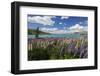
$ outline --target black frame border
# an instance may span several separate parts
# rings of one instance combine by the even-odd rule
[[[37,73],[52,72],[67,71],[82,70],[83,70],[97,69],[98,64],[97,59],[97,54],[98,56],[97,51],[98,46],[97,43],[98,40],[97,37],[98,32],[97,27],[98,29],[97,24],[97,13],[98,15],[97,7],[95,6],[89,6],[73,5],[57,4],[42,3],[38,3],[24,2],[15,2],[17,1],[11,3],[11,73],[16,74],[24,74],[33,73]],[[29,69],[25,70],[20,70],[20,55],[19,50],[20,46],[19,42],[20,44],[20,38],[19,40],[20,34],[20,29],[19,31],[20,27],[19,28],[20,24],[19,26],[20,22],[20,13],[19,15],[20,11],[20,6],[26,6],[37,7],[41,7],[54,8],[58,8],[67,9],[65,8],[70,9],[75,9],[90,10],[94,10],[95,14],[94,23],[95,21],[94,26],[95,24],[94,28],[95,32],[94,30],[95,37],[94,35],[94,43],[95,41],[94,48],[95,51],[94,56],[94,66],[90,66],[72,67],[56,68],[42,69],[38,69],[32,70],[34,69],[28,70]]]

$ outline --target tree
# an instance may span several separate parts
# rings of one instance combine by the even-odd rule
[[[39,36],[39,27],[37,27],[36,32],[36,38],[40,37]]]

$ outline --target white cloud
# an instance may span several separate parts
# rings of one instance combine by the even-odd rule
[[[82,26],[79,25],[81,24],[75,24],[75,25],[70,27],[69,29],[71,30],[78,29],[76,30],[80,29],[78,30],[85,28]]]
[[[40,28],[41,31],[48,32],[55,31],[59,29],[57,28],[48,28],[42,27],[44,28]]]
[[[63,24],[61,22],[58,24]]]
[[[54,34],[63,34],[67,33],[67,30],[63,30],[62,28],[62,30],[57,28],[46,28],[44,27],[40,29],[41,31]]]
[[[79,24],[83,24],[83,22],[79,22]]]
[[[87,31],[88,27],[86,26],[81,26],[80,24],[76,24],[73,26],[69,27],[69,31],[72,32],[80,32]]]
[[[70,17],[66,16],[62,16],[61,19],[68,19]]]
[[[62,28],[66,30],[69,28],[67,27]]]
[[[51,19],[55,16],[31,16],[33,17],[29,16],[28,18],[28,22],[35,23],[43,24],[44,26],[48,25],[53,26],[53,25],[55,22]]]
[[[79,22],[80,25],[86,24],[84,25],[88,25],[88,21],[86,20],[87,21]]]
[[[66,30],[55,30],[57,31],[53,31],[50,33],[57,34],[65,34],[66,32]]]

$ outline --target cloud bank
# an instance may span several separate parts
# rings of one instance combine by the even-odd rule
[[[55,16],[28,16],[28,22],[34,23],[38,23],[44,25],[45,26],[47,25],[54,26],[52,25],[56,22],[51,19]]]
[[[87,26],[81,26],[80,24],[76,24],[70,27],[64,27],[64,29],[52,28],[46,28],[44,27],[40,29],[41,31],[50,33],[55,34],[64,34],[69,33],[82,32],[87,31],[88,27],[87,29]]]
[[[61,19],[68,19],[70,17],[66,16],[62,16]]]

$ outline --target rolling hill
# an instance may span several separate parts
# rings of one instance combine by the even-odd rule
[[[37,31],[33,29],[28,29],[28,35],[33,35],[37,34]],[[43,32],[39,30],[38,33],[41,34],[51,34],[49,33]]]

